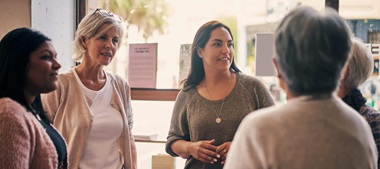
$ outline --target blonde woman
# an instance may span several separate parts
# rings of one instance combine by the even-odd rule
[[[104,71],[103,68],[111,63],[119,47],[121,38],[123,34],[122,21],[120,17],[106,10],[98,9],[91,14],[86,15],[78,26],[75,36],[74,44],[75,60],[82,61],[80,65],[73,68],[67,72],[59,75],[58,81],[59,85],[57,90],[42,97],[43,103],[47,110],[47,114],[49,118],[67,140],[69,155],[70,168],[75,169],[79,168],[84,169],[100,168],[105,169],[119,169],[123,167],[127,169],[136,169],[136,151],[134,139],[131,131],[133,122],[131,105],[130,100],[130,88],[127,82],[121,78]]]

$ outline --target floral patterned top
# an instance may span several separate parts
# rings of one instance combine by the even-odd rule
[[[362,94],[359,89],[354,89],[348,94],[343,98],[343,101],[360,113],[367,121],[369,124],[371,128],[378,152],[378,167],[380,167],[380,152],[379,154],[380,146],[380,113],[378,112],[370,106],[366,105],[366,100],[362,95]]]

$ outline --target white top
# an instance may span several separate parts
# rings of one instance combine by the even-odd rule
[[[102,89],[96,91],[89,89],[83,85],[79,78],[74,69],[73,68],[73,72],[78,83],[82,91],[87,98],[91,112],[92,116],[92,127],[89,134],[83,154],[80,161],[79,168],[84,169],[120,169],[122,166],[121,155],[118,150],[118,139],[122,132],[123,123],[122,122],[122,118],[119,112],[111,106],[111,98],[113,90],[110,82],[110,78],[106,76],[106,82]]]
[[[280,106],[262,109],[248,115],[241,123],[232,143],[229,151],[224,169],[291,169],[377,169],[377,152],[370,128],[366,121],[355,111],[334,95],[332,98],[318,99],[314,99],[302,96],[302,97],[292,99],[286,104]]]

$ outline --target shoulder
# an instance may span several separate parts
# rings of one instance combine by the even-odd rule
[[[181,102],[186,103],[190,100],[193,100],[197,95],[197,89],[195,88],[190,88],[192,89],[184,90],[183,89],[179,91],[178,96],[177,94],[176,102]]]
[[[30,121],[32,116],[30,113],[28,113],[24,107],[15,101],[9,98],[1,98],[0,101],[0,125],[5,125],[1,127],[7,126],[5,127],[8,128],[12,128],[12,126],[24,126],[22,128],[26,127],[25,124],[26,121]]]
[[[237,83],[241,83],[244,87],[262,87],[266,86],[264,84],[259,78],[252,76],[241,73],[236,73],[237,79]]]
[[[359,111],[361,115],[365,117],[367,120],[380,122],[380,113],[371,107],[367,105],[365,105],[361,107],[360,111]]]
[[[248,114],[241,122],[239,126],[238,130],[235,136],[240,135],[239,137],[242,137],[250,141],[247,141],[251,143],[245,143],[248,144],[252,144],[252,142],[256,142],[254,140],[258,141],[259,140],[264,141],[262,140],[270,140],[271,138],[275,138],[279,130],[280,132],[284,126],[282,120],[281,122],[282,117],[278,116],[279,113],[275,107],[270,107],[268,108],[264,108],[260,109]]]
[[[4,115],[9,112],[20,113],[18,112],[26,111],[25,108],[15,101],[9,98],[1,98],[0,101],[0,114],[3,115]]]
[[[70,78],[74,78],[74,73],[72,71],[75,69],[73,68],[63,73],[59,74],[59,76],[58,77],[62,79]]]
[[[72,71],[75,68],[69,70],[69,71],[62,73],[58,75],[58,82],[59,84],[63,84],[64,85],[69,84],[73,81],[75,81],[75,77]]]
[[[128,82],[126,81],[128,80],[126,80],[120,76],[119,75],[108,72],[105,72],[107,76],[107,77],[111,78],[112,82],[118,84],[118,85],[129,86]]]
[[[285,114],[286,113],[282,112],[287,110],[287,106],[281,105],[279,106],[275,106],[264,108],[257,110],[249,114],[243,119],[242,124],[245,123],[245,125],[249,126],[249,128],[261,128],[267,130],[272,130],[273,127],[280,126],[277,124],[281,122],[281,120],[277,120],[277,119],[281,119],[285,117],[281,114]],[[277,123],[271,123],[275,121],[279,122]]]

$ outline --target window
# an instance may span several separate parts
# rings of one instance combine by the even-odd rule
[[[309,5],[321,11],[325,6],[325,2],[321,1],[297,0],[268,0],[264,1],[244,0],[226,1],[228,0],[194,0],[190,1],[180,0],[158,0],[154,2],[166,4],[167,15],[162,15],[161,19],[166,22],[166,26],[161,30],[152,32],[151,36],[145,37],[144,33],[140,32],[136,24],[130,23],[125,25],[128,36],[127,39],[123,39],[123,43],[114,60],[107,70],[118,74],[127,79],[128,77],[128,44],[137,43],[158,43],[157,84],[155,89],[132,89],[132,103],[134,115],[134,134],[145,133],[155,133],[159,134],[159,139],[165,140],[166,135],[168,131],[175,97],[178,91],[179,75],[179,58],[181,45],[191,44],[196,31],[205,22],[215,19],[223,22],[233,29],[235,41],[235,60],[239,68],[245,73],[251,75],[255,75],[256,71],[256,61],[255,54],[256,34],[263,32],[272,34],[277,23],[289,10],[299,5]],[[348,21],[354,30],[356,36],[363,36],[363,40],[368,42],[375,43],[379,41],[379,18],[373,18],[380,15],[380,14],[369,13],[365,15],[358,17],[357,9],[365,11],[380,11],[376,6],[380,6],[378,0],[368,0],[360,1],[361,4],[351,5],[359,1],[349,0],[331,0],[326,0],[326,4],[335,7],[340,4],[339,8],[341,13]],[[137,143],[138,153],[138,164],[139,168],[151,168],[151,156],[158,153],[165,153],[164,148],[164,144],[148,143]],[[285,93],[279,88],[277,79],[273,76],[260,77],[276,98],[279,104],[285,101]],[[106,3],[106,0],[99,0],[97,1],[88,1],[88,11],[92,12],[98,7],[110,10],[117,14],[124,15],[123,13],[128,12],[133,13],[137,10],[118,10]],[[183,168],[185,159],[176,158],[177,168]],[[151,8],[150,3],[142,7],[151,10],[161,11],[164,9],[160,7]],[[160,31],[165,34],[159,34]],[[164,98],[163,101],[158,101]]]
[[[380,1],[372,0],[355,1],[353,0],[339,0],[339,14],[346,18],[352,30],[354,36],[359,38],[363,40],[363,42],[367,43],[372,52],[375,65],[374,66],[374,71],[372,75],[360,88],[363,94],[367,99],[367,104],[373,106],[376,110],[380,110],[380,85],[378,88],[379,82],[379,56],[380,34],[380,12],[379,8],[380,4]]]

